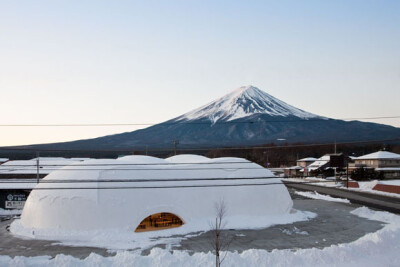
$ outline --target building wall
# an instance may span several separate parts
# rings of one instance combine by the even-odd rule
[[[304,168],[308,166],[312,163],[314,162],[312,161],[297,161],[297,166],[303,167]]]
[[[355,165],[359,167],[363,166],[366,167],[378,168],[387,167],[400,167],[400,160],[398,159],[373,159],[371,160],[355,160]]]

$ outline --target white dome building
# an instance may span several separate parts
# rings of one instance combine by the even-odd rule
[[[19,232],[15,229],[29,229],[29,233],[51,231],[63,232],[96,231],[123,229],[135,235],[143,234],[135,232],[146,230],[146,227],[156,230],[180,226],[188,231],[197,230],[206,230],[211,219],[215,218],[215,204],[223,200],[227,207],[227,218],[231,227],[242,228],[249,228],[255,221],[288,214],[292,207],[292,200],[285,186],[268,170],[256,164],[241,158],[222,158],[210,159],[202,156],[190,155],[180,155],[165,159],[161,159],[147,156],[128,156],[117,159],[93,159],[74,164],[53,172],[41,181],[30,194],[17,227],[12,225],[12,231]]]

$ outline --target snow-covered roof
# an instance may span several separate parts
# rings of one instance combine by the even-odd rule
[[[37,174],[37,158],[29,160],[16,160],[8,161],[0,165],[0,174]],[[55,170],[59,169],[65,166],[83,161],[83,159],[77,158],[45,157],[39,157],[39,174],[48,174]]]
[[[382,159],[400,159],[400,154],[398,154],[386,151],[380,151],[361,156],[356,158],[356,160],[365,160]]]
[[[37,180],[35,179],[1,179],[0,182],[0,189],[33,189],[37,184]]]
[[[5,162],[9,160],[8,158],[0,158],[0,162]]]
[[[72,230],[76,235],[80,231],[97,231],[101,233],[106,229],[125,230],[127,235],[135,235],[134,231],[141,221],[150,215],[165,212],[177,215],[184,223],[183,227],[191,227],[197,224],[203,225],[203,230],[209,228],[209,223],[215,216],[215,204],[223,199],[228,208],[228,218],[237,223],[239,227],[246,227],[248,220],[237,220],[238,216],[249,216],[255,220],[267,216],[271,217],[289,213],[293,203],[287,190],[280,180],[267,169],[246,159],[234,158],[222,158],[210,159],[205,157],[192,155],[180,155],[166,159],[162,159],[146,156],[129,156],[116,159],[94,159],[76,163],[54,171],[40,181],[29,196],[21,217],[21,227],[29,233],[42,231],[70,235]]]
[[[312,157],[309,157],[305,158],[297,160],[297,162],[313,162],[317,160],[317,159]]]
[[[328,163],[329,163],[330,159],[330,155],[325,155],[317,159],[316,160],[316,161],[310,164],[307,168],[309,171],[316,170]]]

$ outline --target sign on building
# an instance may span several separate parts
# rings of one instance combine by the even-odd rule
[[[5,208],[8,209],[23,209],[24,206],[26,201],[26,196],[23,194],[8,194],[5,203]]]
[[[345,165],[345,159],[342,153],[337,155],[330,155],[330,167],[332,167],[343,168]]]

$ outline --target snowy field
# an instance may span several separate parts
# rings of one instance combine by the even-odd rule
[[[316,248],[293,250],[277,250],[269,251],[257,249],[246,250],[240,253],[236,252],[228,252],[222,266],[356,266],[400,266],[400,226],[400,216],[386,212],[374,211],[364,207],[354,209],[351,213],[360,217],[383,222],[385,226],[376,232],[367,234],[352,243],[335,245],[321,249]],[[115,256],[109,257],[104,257],[93,253],[84,259],[80,259],[64,255],[58,255],[53,258],[49,256],[29,257],[18,257],[0,256],[0,266],[118,266],[212,266],[216,263],[213,253],[198,253],[190,254],[186,251],[173,251],[172,254],[169,250],[158,248],[153,248],[148,256],[143,256],[138,252],[123,251],[117,252]]]
[[[56,240],[61,244],[71,246],[84,246],[104,248],[114,250],[138,249],[143,250],[159,244],[175,244],[184,239],[198,235],[210,229],[210,224],[214,218],[210,218],[196,224],[188,225],[184,225],[178,228],[167,229],[162,231],[152,231],[139,233],[135,233],[130,229],[106,230],[80,231],[45,230],[22,227],[20,219],[16,219],[11,225],[10,230],[14,235],[29,238],[44,240]],[[231,216],[226,218],[226,229],[250,229],[265,228],[279,224],[290,224],[301,221],[306,221],[316,217],[315,213],[307,211],[292,210],[292,213],[275,216],[260,216],[256,217],[246,216]],[[171,236],[177,236],[172,239]],[[244,228],[243,225],[248,225]]]

